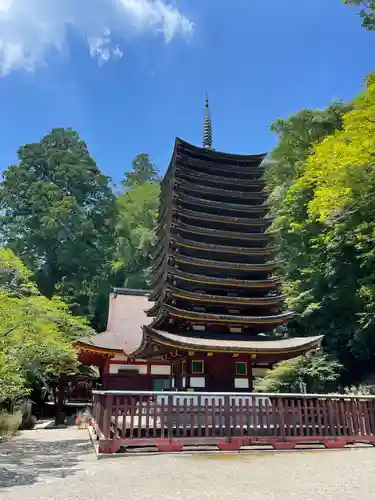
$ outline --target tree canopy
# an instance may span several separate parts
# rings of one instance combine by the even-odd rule
[[[143,184],[147,182],[155,182],[159,181],[159,177],[157,169],[151,160],[149,154],[143,153],[139,153],[132,162],[132,166],[130,171],[126,172],[124,176],[123,185],[128,187],[132,187]]]
[[[136,157],[132,164],[132,170],[125,174],[124,191],[117,197],[116,240],[116,252],[113,264],[119,285],[129,288],[147,289],[148,269],[150,265],[152,247],[155,242],[155,232],[160,190],[159,175],[156,167],[152,164],[148,155],[142,153]]]
[[[57,293],[70,305],[75,314],[82,314],[95,319],[98,297],[107,279],[113,246],[115,215],[115,198],[110,188],[108,178],[102,174],[91,157],[86,145],[75,131],[68,129],[55,129],[38,143],[27,144],[18,150],[19,163],[8,167],[3,174],[3,181],[0,186],[0,230],[4,243],[16,253],[34,274],[35,280],[42,294],[50,298]]]
[[[362,20],[362,26],[366,29],[370,31],[375,31],[375,0],[343,0],[345,4],[359,8],[359,13]]]
[[[311,393],[328,392],[335,388],[336,381],[338,380],[342,367],[340,363],[323,353],[315,353],[309,356],[302,356],[289,360],[281,362],[272,369],[267,370],[265,376],[255,380],[254,387],[254,391],[265,392],[275,392],[284,393],[301,391],[300,382],[304,383],[306,387],[306,392]]]
[[[71,344],[81,336],[90,336],[93,332],[86,321],[82,318],[76,317],[71,314],[66,304],[58,297],[48,298],[41,295],[36,286],[30,279],[31,273],[9,248],[0,247],[0,402],[9,399],[13,399],[28,393],[36,380],[40,381],[51,375],[57,375],[74,371],[78,364],[75,351]]]
[[[347,377],[358,378],[369,368],[374,357],[375,347],[374,313],[375,309],[374,240],[375,235],[373,219],[375,214],[373,157],[375,148],[375,93],[374,76],[369,75],[366,88],[351,104],[352,109],[342,114],[342,125],[315,144],[311,145],[310,153],[300,163],[296,180],[285,192],[278,207],[274,226],[277,230],[280,244],[280,271],[285,279],[285,290],[289,298],[289,305],[298,312],[298,316],[289,326],[290,333],[307,334],[312,332],[324,335],[324,345],[327,352],[335,355],[345,365]]]

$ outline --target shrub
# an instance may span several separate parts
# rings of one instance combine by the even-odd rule
[[[307,392],[314,393],[325,392],[335,388],[337,379],[339,378],[342,367],[336,360],[329,359],[327,355],[318,352],[308,356],[302,356],[286,361],[278,363],[274,368],[267,371],[264,377],[255,379],[254,384],[254,391],[259,392],[299,392],[299,382],[304,382],[306,385]]]
[[[0,411],[0,437],[9,437],[15,434],[19,428],[21,424],[22,420],[22,412],[18,411],[14,413],[9,413],[4,411]]]
[[[353,386],[347,387],[344,389],[344,393],[351,396],[361,396],[361,395],[365,396],[370,395],[374,395],[375,393],[375,386],[373,385],[360,384],[359,386]]]

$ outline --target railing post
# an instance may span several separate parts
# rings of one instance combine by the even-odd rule
[[[102,432],[105,438],[108,439],[110,438],[111,423],[112,417],[112,408],[113,396],[111,395],[105,394],[103,402],[104,408],[103,423],[103,427]]]
[[[224,399],[224,410],[225,430],[225,437],[230,438],[231,436],[231,415],[230,396],[225,394]]]
[[[173,400],[174,396],[169,394],[168,398],[167,415],[167,427],[168,437],[169,439],[173,438],[173,425],[175,417],[173,410],[174,408]],[[177,398],[178,398],[179,401],[179,395]]]
[[[283,399],[280,396],[277,403],[279,420],[280,432],[282,438],[284,439],[285,437],[285,407]]]

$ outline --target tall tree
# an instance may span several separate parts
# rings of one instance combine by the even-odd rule
[[[354,6],[359,7],[359,11],[362,22],[362,26],[366,29],[370,31],[375,31],[375,0],[343,0],[346,5]]]
[[[115,198],[109,186],[109,179],[101,173],[90,155],[87,147],[76,132],[70,129],[55,129],[39,142],[25,145],[18,150],[19,164],[11,165],[3,174],[3,180],[0,186],[0,230],[4,241],[21,259],[33,271],[37,285],[42,293],[49,298],[58,293],[69,303],[75,313],[95,318],[96,306],[99,292],[105,288],[113,246],[113,232],[115,220]]]
[[[347,377],[362,376],[373,362],[375,347],[375,323],[373,319],[375,310],[375,255],[373,249],[375,245],[375,228],[374,224],[375,208],[375,177],[373,165],[375,146],[375,76],[370,74],[365,91],[353,102],[353,109],[343,115],[343,126],[314,146],[296,182],[287,191],[276,220],[276,226],[279,230],[282,251],[281,268],[287,280],[286,286],[291,299],[291,304],[300,314],[292,325],[300,333],[312,331],[325,334],[325,349],[337,355],[347,370]]]
[[[114,266],[120,280],[120,284],[128,288],[148,289],[148,268],[150,264],[152,249],[156,240],[155,232],[154,231],[156,226],[159,190],[159,184],[155,182],[147,182],[141,185],[138,185],[128,190],[123,194],[118,197],[117,203],[118,213],[116,229],[116,244],[117,254]]]
[[[152,162],[149,155],[150,154],[142,153],[136,156],[132,163],[132,167],[130,171],[125,173],[123,184],[128,187],[133,187],[137,185],[143,184],[147,182],[155,182],[159,181],[158,170]]]
[[[340,102],[335,102],[323,110],[304,109],[286,119],[277,119],[272,123],[270,128],[278,137],[278,143],[269,156],[266,171],[267,186],[272,200],[274,210],[278,208],[278,203],[282,201],[286,190],[292,185],[299,176],[304,167],[304,161],[311,152],[313,145],[329,134],[342,127],[342,116],[351,106]]]
[[[152,163],[148,154],[141,153],[132,163],[132,170],[125,174],[124,184],[125,188],[124,192],[117,197],[116,246],[116,256],[113,263],[116,273],[117,285],[129,288],[135,288],[144,289],[148,288],[148,268],[150,264],[152,248],[156,240],[155,230],[157,222],[157,213],[160,191],[159,174],[156,168]]]

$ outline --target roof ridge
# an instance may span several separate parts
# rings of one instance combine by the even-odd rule
[[[116,295],[140,296],[147,296],[150,294],[150,290],[135,289],[127,288],[113,287],[113,294]]]

